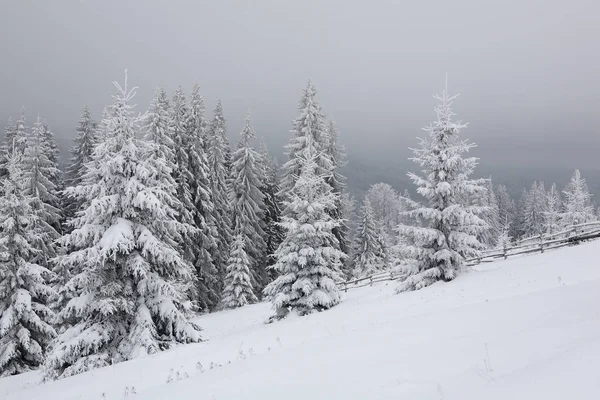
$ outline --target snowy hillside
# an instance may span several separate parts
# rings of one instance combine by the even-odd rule
[[[205,316],[199,319],[206,342],[179,347],[172,351],[112,366],[48,384],[37,385],[39,374],[29,373],[0,380],[0,398],[9,400],[133,399],[211,399],[223,400],[256,399],[454,399],[459,400],[504,399],[600,399],[600,283],[600,241],[564,249],[490,264],[487,269],[464,274],[451,283],[440,283],[416,292],[393,295],[394,282],[343,294],[343,302],[329,311],[290,319],[268,325],[262,324],[270,313],[269,304],[259,304]]]

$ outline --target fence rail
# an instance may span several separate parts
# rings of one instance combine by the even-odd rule
[[[472,266],[480,264],[493,262],[513,256],[522,255],[550,250],[579,243],[579,242],[596,238],[600,238],[600,221],[574,225],[569,228],[553,233],[548,233],[519,240],[512,244],[499,249],[486,250],[480,253],[478,257],[467,259],[466,266]],[[346,291],[372,285],[375,283],[400,279],[406,276],[401,273],[389,271],[386,271],[364,277],[340,282],[337,283],[338,289]]]

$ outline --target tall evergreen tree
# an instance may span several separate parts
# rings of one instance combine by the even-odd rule
[[[136,116],[131,103],[136,89],[128,90],[126,78],[124,88],[115,82],[117,93],[108,113],[109,119],[103,122],[102,142],[98,145],[92,157],[93,168],[87,168],[81,185],[66,190],[89,206],[74,219],[74,231],[61,238],[65,247],[73,250],[59,258],[58,262],[76,273],[65,286],[75,295],[59,313],[59,320],[72,320],[72,325],[59,336],[46,361],[46,377],[52,379],[63,378],[96,368],[131,359],[142,354],[152,354],[176,344],[200,341],[199,328],[188,319],[189,302],[185,294],[194,277],[191,265],[184,260],[178,247],[181,237],[193,233],[194,228],[176,221],[177,199],[176,190],[164,158],[156,156],[155,144],[138,138],[142,116]]]
[[[327,152],[331,161],[331,171],[328,181],[333,191],[338,197],[336,204],[330,211],[333,218],[340,220],[341,224],[339,228],[335,228],[333,232],[337,239],[342,252],[348,254],[348,240],[347,242],[348,227],[342,216],[342,212],[341,195],[346,191],[346,178],[341,174],[340,169],[346,165],[347,159],[346,153],[344,148],[339,142],[339,131],[334,121],[329,120],[326,131],[327,137]]]
[[[371,275],[384,270],[386,261],[385,246],[383,239],[373,217],[369,199],[365,197],[361,211],[361,217],[359,221],[354,243],[352,259],[353,269],[353,275],[356,277],[363,277]]]
[[[265,235],[266,267],[271,267],[275,262],[275,253],[278,247],[283,240],[284,233],[280,225],[281,217],[281,209],[278,195],[279,191],[278,172],[278,167],[275,159],[270,155],[266,144],[262,140],[261,149],[261,157],[263,172],[263,181],[261,187],[264,201],[263,228]],[[267,268],[267,283],[275,280],[275,270],[272,268]]]
[[[14,141],[17,132],[17,128],[11,117],[9,117],[5,129],[5,133],[4,142],[0,149],[0,179],[5,179],[8,175],[8,161],[13,149]],[[0,190],[2,190],[2,185],[0,185]]]
[[[264,293],[272,302],[277,318],[283,318],[291,308],[301,315],[330,308],[339,302],[339,296],[335,282],[338,278],[342,260],[345,256],[338,248],[332,230],[340,225],[339,220],[334,220],[328,212],[335,203],[337,199],[330,186],[326,181],[327,177],[319,173],[317,145],[312,136],[307,136],[300,160],[300,173],[285,204],[289,212],[282,217],[282,224],[286,231],[286,236],[276,253],[277,261],[273,268],[277,271],[278,277],[265,288]]]
[[[224,286],[221,303],[223,308],[231,309],[257,302],[258,300],[254,293],[253,289],[251,273],[251,262],[245,250],[246,240],[243,234],[237,234],[232,245],[227,267],[227,273],[225,277]]]
[[[477,159],[473,157],[466,158],[462,155],[472,149],[475,145],[459,139],[459,132],[467,125],[451,120],[454,115],[451,106],[456,96],[450,97],[445,89],[441,96],[435,96],[441,103],[435,109],[438,119],[425,129],[428,133],[428,138],[420,140],[420,148],[414,149],[414,161],[421,167],[424,177],[409,172],[410,179],[418,186],[417,192],[427,200],[428,204],[402,214],[420,220],[422,225],[399,225],[399,231],[407,241],[407,251],[412,257],[410,276],[398,287],[399,291],[420,289],[440,280],[448,281],[455,278],[463,265],[465,257],[477,255],[483,246],[476,237],[488,226],[479,216],[482,211],[481,207],[465,204],[464,199],[470,198],[476,193],[485,190],[482,180],[474,180],[470,178],[477,164]]]
[[[506,231],[509,236],[516,237],[517,234],[516,229],[518,226],[516,208],[514,201],[508,192],[506,186],[499,184],[496,189],[498,208],[498,219],[501,225],[500,229],[501,233]]]
[[[263,219],[265,211],[264,195],[261,191],[261,187],[264,180],[261,157],[251,145],[251,141],[255,136],[250,114],[248,114],[243,128],[238,146],[233,155],[231,190],[230,202],[232,206],[232,221],[239,233],[244,237],[245,249],[250,261],[250,268],[253,280],[252,284],[255,289],[262,290],[267,281],[266,270],[266,252],[265,233],[263,229]]]
[[[10,154],[7,161],[8,176],[3,182],[3,194],[0,198],[0,269],[0,377],[18,374],[38,368],[44,361],[45,353],[56,333],[51,324],[53,314],[48,305],[55,293],[48,284],[52,276],[51,271],[38,262],[44,258],[43,250],[37,245],[40,233],[37,213],[30,207],[30,198],[25,195],[25,189],[19,185],[23,180],[23,171],[19,170],[22,164],[18,162],[20,154]]]
[[[219,100],[214,112],[214,116],[209,128],[208,137],[209,141],[208,146],[208,164],[211,172],[210,179],[210,184],[214,206],[214,218],[217,236],[215,238],[217,245],[215,251],[211,254],[216,267],[221,277],[224,273],[228,261],[229,247],[232,241],[231,207],[230,207],[228,191],[230,171],[228,157],[230,151],[226,137],[227,129],[221,102]]]
[[[543,182],[534,181],[529,191],[524,191],[520,204],[520,232],[522,237],[527,237],[541,235],[544,231],[544,217],[547,207],[547,196]]]
[[[576,169],[570,181],[563,192],[564,196],[564,211],[560,219],[561,224],[563,227],[567,227],[578,224],[581,224],[597,220],[591,201],[592,196],[589,192],[585,179],[582,178],[579,170]]]
[[[217,242],[214,238],[218,236],[214,215],[215,211],[210,182],[210,173],[204,141],[206,135],[207,123],[204,117],[205,108],[203,99],[199,92],[199,85],[195,84],[192,91],[189,113],[187,123],[189,144],[188,153],[189,170],[193,177],[190,186],[193,207],[192,212],[193,222],[198,230],[193,242],[194,265],[198,276],[197,301],[202,309],[207,310],[215,308],[219,303],[221,292],[221,278],[215,265],[212,254],[218,251]]]
[[[560,229],[560,221],[562,204],[561,203],[560,193],[557,188],[555,183],[553,183],[550,189],[547,193],[546,205],[547,205],[546,211],[544,216],[545,230],[546,233],[554,233]]]
[[[497,199],[492,185],[491,178],[489,178],[484,185],[485,189],[486,190],[476,193],[473,200],[473,204],[482,208],[480,216],[487,224],[487,228],[483,230],[478,236],[478,240],[488,248],[494,248],[502,230],[500,223],[499,210]]]

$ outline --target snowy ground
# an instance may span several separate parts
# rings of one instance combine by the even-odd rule
[[[452,283],[435,285],[422,291],[393,295],[395,283],[383,284],[346,293],[342,304],[326,312],[267,325],[262,324],[270,312],[268,303],[200,317],[207,342],[184,346],[169,352],[121,364],[48,384],[38,385],[39,375],[32,373],[0,380],[0,399],[47,400],[94,399],[171,399],[176,400],[303,399],[454,399],[458,400],[523,399],[599,399],[600,394],[600,240],[570,248],[489,264],[485,269],[464,274]]]

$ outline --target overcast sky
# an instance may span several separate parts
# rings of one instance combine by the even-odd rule
[[[129,70],[130,83],[139,86],[137,104],[144,110],[158,84],[171,93],[180,84],[188,91],[197,80],[211,112],[217,99],[222,99],[231,134],[241,131],[246,110],[252,109],[256,129],[275,149],[287,142],[298,99],[309,77],[313,80],[325,111],[336,119],[349,152],[373,160],[407,159],[421,129],[434,117],[432,94],[443,89],[445,72],[449,74],[449,91],[462,93],[455,106],[460,118],[470,123],[463,135],[478,143],[477,154],[486,167],[561,168],[599,168],[600,132],[600,5],[598,0],[454,0],[450,1],[254,0],[183,1],[65,0],[1,0],[0,13],[0,125],[25,105],[30,119],[38,113],[46,118],[60,137],[71,137],[83,105],[88,104],[97,119],[113,93],[112,80],[122,80],[125,67]]]

